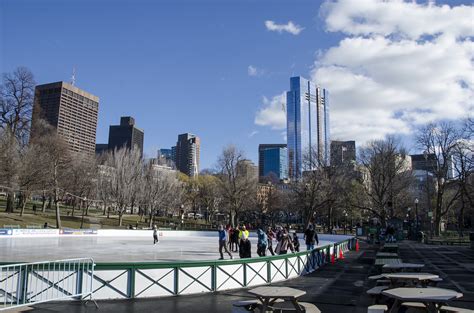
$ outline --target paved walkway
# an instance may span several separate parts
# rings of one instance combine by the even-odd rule
[[[328,264],[323,269],[306,276],[276,284],[305,290],[307,294],[300,300],[316,304],[322,312],[359,313],[367,313],[367,307],[372,304],[372,300],[366,294],[366,290],[373,286],[374,281],[368,281],[367,277],[375,273],[374,262],[375,254],[379,247],[361,244],[361,251],[347,253],[344,261],[340,260],[334,265]],[[151,312],[155,311],[164,312],[230,312],[232,301],[251,298],[245,290],[236,290],[211,294],[205,294],[154,299],[113,301],[99,301],[100,309],[96,310],[93,304],[84,305],[76,302],[46,304],[35,306],[31,312],[49,312],[87,313],[94,312],[100,313]],[[428,264],[424,271],[438,274],[445,280],[438,286],[458,290],[464,293],[464,297],[452,304],[457,306],[474,309],[474,250],[467,247],[428,246],[404,241],[400,246],[400,256],[406,262],[416,262]]]

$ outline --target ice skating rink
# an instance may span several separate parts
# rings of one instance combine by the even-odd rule
[[[173,236],[172,234],[160,237],[160,242],[153,246],[152,231],[149,231],[149,236],[134,236],[133,230],[126,236],[102,236],[98,235],[86,236],[61,236],[39,237],[0,237],[0,262],[28,262],[87,257],[91,257],[97,262],[144,262],[161,261],[165,262],[176,261],[215,260],[220,257],[218,250],[218,234],[208,233],[207,235]],[[341,241],[351,237],[349,236],[319,234],[319,246]],[[256,238],[253,233],[250,237],[252,244],[252,257],[257,257]],[[300,251],[307,249],[300,235]],[[239,258],[238,253],[233,251],[234,258]],[[275,240],[272,247],[276,247]],[[225,253],[225,259],[229,258]]]

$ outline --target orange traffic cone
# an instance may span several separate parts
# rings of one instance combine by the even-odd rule
[[[343,260],[344,259],[344,255],[342,249],[339,249],[339,258]]]
[[[360,241],[356,240],[355,250],[358,251],[359,251],[359,242]]]
[[[332,254],[331,255],[331,264],[334,264],[335,262],[335,257],[334,253]]]

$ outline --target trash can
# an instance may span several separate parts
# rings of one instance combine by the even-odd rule
[[[474,232],[470,232],[469,236],[470,240],[471,248],[474,249]]]

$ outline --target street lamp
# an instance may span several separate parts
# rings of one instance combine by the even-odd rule
[[[415,227],[415,239],[418,239],[418,229],[419,225],[418,216],[418,205],[419,201],[418,198],[415,198],[415,224],[416,222]]]

